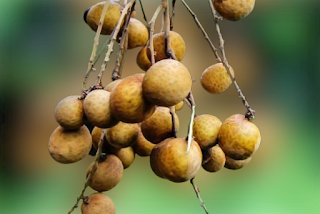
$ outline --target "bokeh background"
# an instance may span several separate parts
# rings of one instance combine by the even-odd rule
[[[320,0],[257,0],[255,8],[251,15],[239,22],[221,21],[222,32],[226,41],[226,52],[230,63],[235,70],[237,79],[252,108],[256,110],[256,118],[253,122],[259,127],[262,137],[261,145],[249,165],[238,171],[223,169],[217,173],[209,173],[200,168],[195,180],[210,213],[229,214],[313,214],[320,213],[320,154],[319,97],[320,59],[319,50]],[[70,165],[57,164],[49,155],[47,145],[50,134],[57,126],[53,116],[55,106],[63,97],[79,94],[83,78],[91,52],[95,33],[85,24],[82,18],[84,10],[99,1],[95,0],[10,0],[0,0],[0,113],[1,121],[0,168],[0,214],[47,214],[66,213],[73,205],[83,186],[88,165],[93,161],[93,157],[89,156],[77,163]],[[106,193],[115,202],[117,214],[204,213],[192,187],[189,183],[176,184],[156,177],[149,166],[149,159],[136,156],[135,163],[124,171],[123,178],[117,187]],[[187,45],[187,52],[183,61],[196,81],[193,86],[193,90],[197,105],[197,114],[213,114],[223,121],[232,114],[246,112],[233,86],[221,95],[208,94],[200,85],[200,75],[209,66],[215,63],[214,55],[188,12],[178,0],[176,6],[176,15],[173,29],[182,35]],[[209,5],[206,0],[187,0],[217,47],[218,42]],[[139,48],[127,52],[123,76],[141,72],[135,61]],[[178,135],[185,138],[191,110],[185,106],[178,114],[181,126]],[[149,20],[161,0],[142,0]],[[118,48],[116,44],[113,56],[103,79],[105,85],[110,82],[110,74],[114,67],[116,53]],[[143,20],[140,5],[136,4],[137,18]],[[96,73],[91,76],[89,83],[93,84]],[[103,44],[107,37],[103,35],[99,44]],[[87,195],[94,192],[88,187]],[[80,214],[80,208],[73,213]],[[160,29],[160,20],[156,29]]]

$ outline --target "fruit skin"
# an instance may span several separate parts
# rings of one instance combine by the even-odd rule
[[[137,143],[133,145],[134,150],[139,156],[143,157],[150,156],[151,153],[153,148],[155,147],[155,144],[152,143],[146,139],[143,135],[141,131],[140,130],[138,137]]]
[[[160,61],[156,63],[149,69],[145,75],[142,85],[144,95],[148,100],[156,105],[169,107],[177,104],[185,99],[191,90],[192,84],[192,79],[190,74],[186,67],[181,63],[175,60],[170,59],[166,59]]]
[[[216,117],[211,115],[206,114],[202,115],[196,116],[194,120],[193,131],[194,140],[198,143],[202,150],[208,149],[212,147],[218,143],[218,138],[219,130],[222,124],[222,122]]]
[[[99,192],[107,191],[110,190],[116,186],[120,181],[122,177],[123,171],[123,165],[121,161],[117,156],[113,155],[107,155],[106,159],[100,162],[96,171],[91,177],[91,179],[89,183],[89,186],[93,189]],[[87,178],[91,171],[94,164],[93,162],[89,167],[87,173]]]
[[[143,47],[143,49],[141,49],[137,56],[136,63],[137,61],[137,64],[142,70],[147,71],[152,65],[152,64],[149,58],[148,59],[147,51],[147,47]]]
[[[83,203],[81,207],[81,210],[82,214],[98,214],[96,213],[103,214],[115,214],[115,206],[112,200],[108,197],[101,193],[97,193],[89,196],[88,197]]]
[[[53,159],[60,163],[67,164],[76,162],[82,159],[89,153],[92,146],[92,141],[91,137],[90,132],[86,126],[83,126],[76,130],[67,130],[60,126],[58,126],[50,136],[48,146],[49,152]]]
[[[170,113],[170,109],[166,107],[157,107],[155,113],[149,118],[141,123],[141,130],[144,137],[149,141],[155,144],[159,143],[167,138],[172,137],[172,117]],[[176,130],[180,129],[179,128],[179,120],[177,114],[175,114],[175,120]]]
[[[128,49],[132,49],[141,46],[145,46],[147,42],[149,37],[149,33],[147,28],[143,23],[138,20],[134,18],[130,18],[128,29]]]
[[[104,89],[105,90],[111,92],[112,92],[112,91],[122,80],[123,79],[119,79],[115,80],[108,84]]]
[[[223,168],[226,162],[226,157],[223,151],[219,146],[220,145],[217,145],[205,151],[203,151],[203,159],[205,163],[202,164],[202,166],[206,171],[211,172],[216,172]]]
[[[245,17],[251,13],[253,9],[255,4],[255,0],[214,0],[214,6],[215,8],[219,13],[222,17],[232,21],[236,21],[241,19]]]
[[[78,99],[78,96],[68,96],[60,101],[57,105],[55,109],[55,113],[54,115],[56,120],[59,124],[61,126],[66,129],[79,129],[83,124],[84,126],[84,116],[83,105],[83,101]]]
[[[187,142],[185,139],[175,138],[169,138],[158,144],[155,147],[152,151],[150,158],[151,167],[155,174],[162,178],[165,178],[171,181],[176,182],[184,182],[193,178],[196,174],[201,166],[202,159],[202,155],[201,150],[198,144],[194,141],[192,141],[190,152],[186,154],[187,146]]]
[[[106,138],[109,143],[116,148],[123,148],[131,146],[137,142],[138,136],[140,129],[139,125],[137,124],[131,124],[120,122],[119,123],[119,124],[107,130],[106,134]]]
[[[243,160],[248,158],[253,155],[253,153],[258,149],[261,140],[261,136],[259,130],[255,124],[246,119],[244,115],[239,114],[235,114],[228,118],[222,125],[219,132],[219,144],[222,149],[228,157],[237,160]]]
[[[111,113],[110,102],[110,92],[106,91],[102,89],[98,89],[91,92],[87,95],[84,101],[84,108],[85,114],[88,120],[95,126],[102,128],[109,128],[115,125],[119,122]]]
[[[224,92],[232,83],[232,81],[230,77],[227,72],[227,71],[222,63],[217,63],[207,68],[202,74],[201,79],[201,83],[204,89],[208,91],[209,93],[218,94]],[[234,76],[234,72],[232,68],[230,70]]]
[[[111,94],[110,101],[112,114],[119,120],[126,123],[139,123],[150,117],[154,112],[156,107],[146,99],[144,98],[142,88],[142,82],[145,74],[136,74],[127,77],[120,82],[114,89]]]
[[[132,147],[127,147],[125,148],[120,148],[122,149],[115,148],[111,148],[108,152],[115,155],[119,158],[123,165],[124,169],[128,168],[134,161],[135,157],[135,153]]]
[[[224,167],[230,169],[235,170],[243,168],[243,167],[251,161],[252,157],[250,157],[244,160],[235,160],[231,158],[226,156],[226,162]]]
[[[181,110],[184,105],[184,101],[183,101],[179,102],[179,103],[175,105],[175,111],[177,111]]]
[[[105,16],[101,34],[106,35],[110,35],[116,26],[120,18],[121,14],[122,7],[116,2],[113,2],[111,0]],[[105,2],[100,2],[95,5],[92,6],[87,13],[85,19],[86,23],[90,26],[93,31],[96,31],[98,27],[99,22],[103,9]]]

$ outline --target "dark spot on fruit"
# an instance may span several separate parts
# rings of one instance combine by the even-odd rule
[[[86,23],[87,23],[87,15],[89,11],[91,8],[90,6],[89,9],[88,7],[84,13],[84,14],[83,18]]]

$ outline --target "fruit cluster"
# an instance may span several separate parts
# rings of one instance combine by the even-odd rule
[[[87,170],[87,181],[86,185],[99,192],[88,197],[83,197],[82,213],[87,214],[95,213],[106,214],[116,213],[114,205],[108,197],[100,193],[114,188],[122,178],[123,170],[129,167],[133,162],[136,154],[140,156],[150,156],[150,164],[153,171],[157,176],[175,182],[184,182],[194,178],[201,166],[208,172],[217,172],[223,167],[231,169],[239,169],[249,162],[253,154],[259,146],[261,138],[259,130],[245,115],[237,114],[230,117],[222,123],[217,117],[206,114],[192,117],[189,130],[191,138],[184,139],[175,137],[179,127],[179,116],[174,112],[180,110],[185,102],[194,109],[194,105],[191,90],[193,80],[187,68],[180,62],[185,55],[186,45],[181,35],[171,30],[153,35],[152,29],[148,29],[143,23],[134,18],[134,0],[126,4],[121,4],[117,1],[108,1],[99,3],[87,9],[84,15],[85,22],[95,31],[99,31],[99,24],[101,34],[115,36],[120,44],[126,39],[126,48],[130,49],[138,47],[142,48],[137,57],[137,65],[147,73],[139,73],[123,78],[117,79],[104,87],[100,84],[94,86],[87,90],[80,96],[69,96],[59,102],[55,110],[55,118],[59,125],[50,136],[48,148],[53,159],[58,162],[66,164],[76,162],[84,158],[92,148],[97,150],[97,159]],[[216,94],[225,91],[233,82],[234,71],[230,68],[231,78],[223,63],[219,62],[206,69],[201,76],[201,83],[204,89],[211,93]],[[226,18],[230,17],[229,8],[233,1],[215,1],[215,5],[220,14]],[[127,11],[128,22],[120,17]],[[168,5],[161,5],[164,9],[168,18]],[[118,35],[114,35],[117,25],[121,30]],[[89,124],[94,127],[91,133],[85,124]],[[232,20],[245,15],[237,14]],[[251,12],[250,8],[244,7],[247,12]],[[169,50],[173,53],[174,57],[170,57]]]

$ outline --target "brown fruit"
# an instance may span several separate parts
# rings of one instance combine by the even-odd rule
[[[122,177],[123,171],[123,166],[121,161],[117,156],[113,155],[107,155],[105,160],[99,163],[97,170],[95,172],[91,177],[91,181],[89,182],[89,186],[93,189],[99,192],[107,191],[110,190],[116,186],[120,181]],[[88,169],[87,174],[87,178],[93,167],[94,163],[92,163]]]
[[[145,75],[144,79],[142,84],[143,92],[146,98],[156,105],[169,107],[175,105],[184,100],[189,93],[191,89],[192,83],[192,79],[190,74],[186,67],[181,63],[175,60],[169,59],[165,59],[154,64],[148,71]]]
[[[139,123],[143,121],[151,116],[155,110],[155,105],[154,105],[144,98],[142,88],[142,82],[145,74],[136,74],[125,78],[118,84],[116,88],[112,91],[110,99],[111,107],[112,114],[119,120],[126,123]]]
[[[183,101],[179,102],[179,103],[175,105],[175,111],[177,111],[181,110],[184,104],[184,101]]]
[[[145,47],[138,53],[136,61],[138,66],[143,70],[146,71],[150,68],[152,64],[149,58],[148,59],[147,51],[147,47]]]
[[[102,131],[102,129],[98,127],[94,127],[91,134],[92,136],[92,143],[94,148],[97,149],[98,149],[99,142],[102,134],[103,129]],[[111,147],[104,136],[103,141],[102,143],[104,144],[103,147],[103,151],[107,150],[110,147]]]
[[[136,12],[137,11],[132,11],[130,18],[131,16],[131,18],[135,18]]]
[[[218,143],[218,136],[219,130],[222,124],[222,122],[216,117],[211,115],[203,114],[205,115],[200,115],[194,118],[193,132],[194,140],[198,143],[202,150],[207,149],[208,149],[212,147]]]
[[[117,124],[118,120],[111,114],[110,101],[110,92],[106,91],[102,89],[98,89],[91,92],[87,95],[84,101],[84,107],[85,115],[92,125],[102,128],[109,128]]]
[[[55,113],[54,115],[56,120],[60,125],[61,126],[66,129],[79,129],[84,123],[83,101],[78,99],[78,96],[70,96],[65,98],[59,102],[55,109]]]
[[[131,124],[120,122],[117,125],[107,130],[106,134],[106,138],[109,143],[113,146],[117,148],[123,148],[131,146],[136,143],[138,138],[138,134],[140,130],[140,128],[138,124]]]
[[[214,6],[221,16],[229,20],[236,21],[241,19],[245,17],[251,13],[253,9],[255,4],[255,0],[215,0],[214,2]]]
[[[169,138],[160,143],[156,145],[151,154],[150,159],[151,166],[156,175],[160,177],[168,179],[174,182],[184,182],[193,178],[196,174],[201,166],[202,159],[202,155],[201,150],[198,144],[194,141],[192,141],[190,151],[186,154],[187,148],[187,142],[185,139],[173,138]]]
[[[149,118],[141,123],[141,130],[143,134],[144,137],[151,142],[155,144],[159,143],[167,138],[172,137],[172,117],[170,113],[170,109],[166,107],[157,107],[155,113]],[[175,118],[176,130],[180,129],[179,128],[179,120],[177,115],[175,113]]]
[[[125,147],[127,148],[123,148],[119,149],[115,148],[110,149],[109,153],[116,155],[121,161],[123,165],[124,169],[128,168],[133,162],[135,158],[135,154],[133,148],[131,147]]]
[[[134,18],[130,18],[130,20],[128,28],[128,49],[132,49],[141,46],[145,46],[148,40],[149,34],[147,27],[141,22],[138,20]]]
[[[105,90],[111,92],[112,92],[113,88],[115,88],[122,80],[123,79],[119,79],[114,81],[113,81],[107,85],[104,89]]]
[[[232,81],[225,68],[223,64],[221,63],[217,63],[207,68],[202,74],[201,79],[201,83],[204,89],[211,93],[216,94],[224,92],[232,83]],[[234,75],[233,69],[231,68],[230,72]]]
[[[206,171],[211,172],[215,172],[219,171],[222,167],[224,167],[226,161],[226,157],[224,153],[220,147],[218,146],[220,145],[217,145],[205,151],[203,151],[203,158],[204,162],[202,166]]]
[[[81,210],[82,214],[115,214],[115,206],[113,202],[110,198],[106,196],[101,193],[97,193],[89,196],[85,199],[81,207]]]
[[[240,169],[242,168],[251,161],[252,157],[246,158],[248,159],[240,160],[235,160],[231,158],[226,156],[226,160],[225,167],[226,168],[234,170]]]
[[[90,132],[86,126],[83,126],[76,130],[67,130],[59,126],[54,131],[51,135],[49,139],[48,147],[50,154],[54,160],[60,163],[64,163],[64,164],[77,162],[83,158],[89,153],[92,146],[92,141],[91,137]]]
[[[140,130],[138,137],[137,143],[133,145],[134,150],[138,155],[142,157],[149,156],[150,156],[151,153],[153,148],[155,147],[155,144],[152,143],[146,139],[143,135],[141,131]]]
[[[243,160],[248,158],[258,149],[261,140],[261,136],[259,130],[256,125],[251,122],[245,118],[245,116],[240,114],[236,114],[228,118],[222,125],[219,132],[219,144],[222,149],[228,157],[237,160]]]

